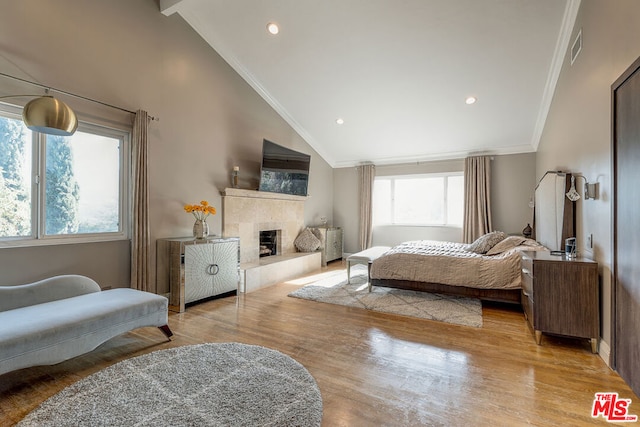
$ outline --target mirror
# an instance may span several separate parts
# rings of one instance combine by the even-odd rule
[[[571,173],[556,171],[547,171],[537,184],[535,191],[534,228],[534,236],[537,241],[552,251],[565,251],[565,239],[575,236],[575,214],[574,203],[567,198],[566,193],[570,190]]]

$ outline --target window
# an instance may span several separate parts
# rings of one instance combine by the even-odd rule
[[[74,136],[66,137],[36,133],[26,128],[16,111],[3,107],[0,111],[0,240],[3,244],[40,241],[59,242],[66,239],[70,242],[116,239],[126,237],[127,187],[128,132],[82,123]]]
[[[463,173],[450,173],[448,174],[410,175],[400,176],[376,177],[374,182],[373,201],[373,225],[409,225],[432,226],[461,226],[463,217],[464,189]]]

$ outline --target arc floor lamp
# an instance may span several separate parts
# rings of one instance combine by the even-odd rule
[[[25,124],[30,130],[53,135],[66,136],[70,136],[74,134],[78,126],[78,121],[75,113],[67,104],[49,95],[47,90],[45,95],[17,95],[1,96],[0,99],[26,97],[37,97],[28,102],[23,109],[22,116]]]

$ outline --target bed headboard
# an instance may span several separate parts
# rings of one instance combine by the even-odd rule
[[[566,238],[575,237],[575,202],[570,201],[565,194],[570,190],[571,173],[556,171],[547,171],[537,184],[535,191],[534,230],[534,238],[539,242],[551,250],[564,250]]]

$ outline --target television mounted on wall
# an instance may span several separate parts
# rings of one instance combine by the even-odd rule
[[[260,180],[259,191],[271,192],[303,196],[307,196],[310,161],[311,156],[279,145],[268,140],[264,139],[263,144]]]

